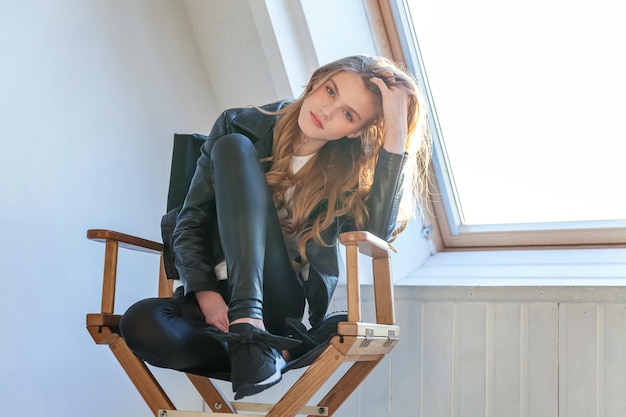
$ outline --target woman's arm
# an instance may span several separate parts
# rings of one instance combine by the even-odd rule
[[[205,317],[205,321],[223,331],[228,331],[227,305],[219,292],[219,285],[214,271],[215,261],[215,238],[211,234],[211,230],[216,228],[215,222],[216,216],[213,184],[210,160],[211,150],[216,140],[227,133],[225,118],[226,113],[223,113],[216,123],[207,139],[201,148],[201,153],[183,206],[178,216],[176,225],[173,235],[173,245],[176,266],[181,281],[184,285],[185,292],[194,294]],[[217,234],[215,229],[212,234]]]
[[[386,130],[384,140],[383,148],[391,153],[400,154],[404,154],[408,133],[408,109],[409,95],[408,91],[403,88],[393,86],[395,81],[390,74],[387,78],[390,87],[381,78],[375,77],[371,78],[372,82],[377,85],[381,92],[382,97],[383,115]]]
[[[408,132],[408,104],[409,96],[407,91],[402,88],[394,87],[395,80],[389,75],[386,83],[380,78],[375,77],[370,80],[379,87],[382,96],[383,114],[385,125],[385,133],[384,142],[379,154],[375,171],[374,179],[368,200],[369,221],[367,227],[368,231],[384,239],[389,240],[395,227],[402,193],[402,187],[404,178],[403,169],[405,161],[405,149]]]
[[[219,291],[217,279],[213,270],[214,265],[209,232],[212,219],[216,217],[213,183],[210,162],[210,156],[211,150],[216,140],[225,134],[226,128],[223,115],[215,124],[211,133],[201,147],[201,151],[192,180],[183,205],[177,219],[176,226],[173,233],[173,245],[176,266],[181,280],[185,287],[185,293],[206,290]]]
[[[367,202],[369,216],[369,220],[366,229],[377,236],[385,240],[389,240],[392,236],[393,230],[395,229],[397,217],[402,197],[402,188],[404,176],[403,169],[406,156],[388,152],[383,147],[380,151],[374,175],[374,179]]]

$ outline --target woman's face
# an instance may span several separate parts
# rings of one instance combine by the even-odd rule
[[[298,124],[305,138],[305,143],[310,144],[307,148],[311,153],[322,147],[328,141],[340,139],[344,137],[359,137],[362,131],[377,115],[377,107],[374,95],[367,89],[360,75],[349,72],[339,72],[321,84],[314,85],[313,91],[303,100],[298,119]]]

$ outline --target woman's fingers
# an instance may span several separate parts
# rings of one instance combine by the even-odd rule
[[[220,294],[212,291],[197,291],[195,295],[201,310],[204,314],[206,323],[214,326],[224,332],[228,332],[229,328],[228,311],[228,307]]]
[[[378,87],[381,93],[382,99],[382,111],[384,120],[387,127],[384,140],[384,147],[387,151],[399,154],[404,153],[407,136],[408,126],[408,101],[409,93],[405,88],[396,86],[396,81],[392,74],[388,74],[386,83],[381,77],[373,77],[369,80]]]
[[[392,71],[381,70],[377,72],[378,77],[374,77],[372,78],[377,78],[383,81],[388,86],[395,86],[396,81]]]
[[[369,80],[374,83],[380,89],[382,97],[384,117],[391,116],[391,113],[396,113],[403,110],[405,115],[408,110],[408,92],[406,89],[397,87],[392,84],[389,87],[381,78],[373,77]],[[394,82],[395,84],[395,78],[391,77]]]
[[[229,326],[228,313],[227,315],[228,310],[227,309],[223,311],[222,311],[216,321],[215,326],[216,327],[220,330],[226,333],[229,331]]]

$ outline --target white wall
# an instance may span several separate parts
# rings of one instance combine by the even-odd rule
[[[214,94],[216,105],[220,110],[250,105],[260,105],[291,96],[280,76],[282,71],[280,61],[275,65],[267,60],[257,28],[254,22],[255,17],[252,12],[249,0],[222,1],[218,0],[184,0],[203,60]],[[265,2],[252,2],[262,4]]]
[[[173,132],[207,132],[218,112],[182,2],[171,0],[108,0],[4,1],[0,2],[0,190],[1,196],[0,237],[0,401],[4,414],[16,416],[146,416],[151,415],[106,346],[96,346],[85,329],[85,314],[99,310],[100,303],[103,245],[85,239],[87,228],[110,228],[159,240],[159,221],[165,207]],[[122,256],[117,306],[120,311],[147,291],[157,292],[153,282],[159,269],[148,255]],[[198,404],[199,400],[181,385],[179,404]]]

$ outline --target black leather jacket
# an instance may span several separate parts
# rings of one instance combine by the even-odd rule
[[[210,134],[201,148],[201,154],[184,204],[178,216],[173,235],[173,245],[176,267],[186,293],[204,290],[218,291],[218,283],[213,267],[224,259],[220,243],[216,219],[214,195],[209,159],[212,147],[225,134],[240,133],[248,137],[254,144],[260,158],[271,157],[274,127],[277,116],[266,115],[253,108],[239,108],[224,111],[214,125]],[[322,233],[323,240],[333,246],[327,247],[318,244],[312,239],[307,242],[306,252],[310,267],[308,280],[303,283],[309,307],[309,321],[314,327],[324,316],[337,284],[339,272],[338,234],[355,229],[347,216],[342,216]],[[401,193],[402,172],[405,156],[381,150],[376,167],[373,185],[368,199],[369,223],[365,229],[385,240],[390,238],[395,225]],[[290,102],[283,101],[262,107],[271,111],[285,107]],[[263,169],[267,172],[271,167],[271,163],[265,163]]]

